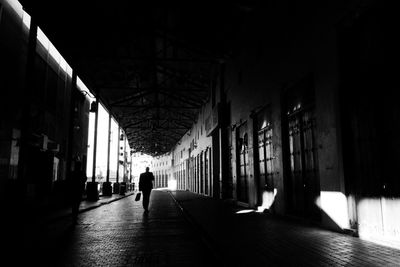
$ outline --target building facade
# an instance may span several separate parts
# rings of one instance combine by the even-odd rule
[[[1,195],[13,194],[17,191],[27,198],[47,202],[55,198],[65,199],[66,185],[70,170],[75,166],[71,163],[75,160],[81,160],[86,167],[87,149],[88,121],[90,101],[77,84],[78,77],[74,75],[72,69],[45,35],[17,1],[2,1],[0,8],[0,63],[1,77],[0,82],[1,94],[0,98],[1,114],[0,132],[1,138],[0,149],[1,153],[0,180]]]
[[[318,223],[327,228],[353,233],[363,238],[396,246],[400,245],[400,187],[395,168],[400,148],[394,134],[398,126],[399,109],[395,99],[395,77],[392,64],[387,64],[400,56],[392,44],[397,42],[388,34],[386,39],[380,36],[394,28],[393,21],[385,15],[383,4],[373,2],[368,4],[354,3],[336,3],[329,7],[321,7],[318,14],[305,6],[293,9],[283,4],[273,5],[253,12],[238,36],[239,49],[233,51],[229,59],[221,63],[207,104],[199,115],[199,120],[181,140],[172,152],[178,188],[223,199],[231,199],[240,205],[283,215],[289,215]]]
[[[384,1],[327,1],[318,4],[309,2],[298,4],[281,1],[270,1],[256,9],[247,8],[248,15],[237,31],[235,43],[229,53],[215,62],[216,67],[209,83],[209,98],[201,108],[191,128],[168,153],[152,157],[151,168],[155,176],[155,187],[185,190],[211,197],[233,202],[240,206],[274,214],[293,216],[338,231],[348,232],[373,241],[400,247],[400,180],[396,169],[400,153],[400,144],[397,135],[400,125],[400,107],[397,102],[397,63],[400,59],[396,9]],[[2,197],[21,189],[26,197],[46,199],[63,188],[62,184],[66,181],[74,158],[86,161],[90,100],[79,85],[79,78],[29,16],[16,1],[0,1],[0,110],[2,114],[0,124],[0,180]],[[118,156],[127,161],[126,149],[119,145]],[[126,168],[120,172],[125,183],[132,172]]]

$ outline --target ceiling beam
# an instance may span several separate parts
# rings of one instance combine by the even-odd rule
[[[148,122],[151,118],[144,118],[138,121],[133,122],[126,125],[122,125],[124,129],[132,128],[132,126],[138,125],[144,122]]]
[[[172,71],[168,71],[164,70],[165,66],[164,65],[161,69],[159,65],[156,71],[167,76],[172,76],[172,77],[184,79],[186,83],[193,85],[191,86],[196,86],[196,87],[205,89],[208,88],[208,85],[204,83],[197,81],[194,80],[190,78],[186,77],[182,74],[177,74],[174,72],[178,72],[178,73],[180,72],[176,70]]]
[[[184,96],[173,92],[169,92],[162,90],[160,93],[171,98],[175,100],[178,100],[184,103],[188,103],[199,108],[200,109],[204,103],[200,99],[200,101],[187,96]]]
[[[146,107],[153,108],[157,108],[174,109],[194,109],[196,110],[200,108],[196,106],[183,106],[165,105],[146,105],[148,106],[140,105],[128,105],[124,104],[126,105],[115,105],[113,106],[114,108],[135,109]]]
[[[131,92],[137,90],[137,91],[141,91],[154,90],[155,86],[147,87],[140,87],[120,86],[96,86],[96,88],[98,88],[102,90],[102,92],[113,91],[126,91]],[[209,88],[198,88],[178,87],[166,87],[158,85],[158,88],[164,90],[170,91],[189,92],[200,92],[209,93]]]
[[[154,90],[149,90],[151,91],[146,91],[138,92],[138,93],[134,95],[126,96],[118,100],[111,102],[111,106],[118,106],[119,104],[126,103],[126,102],[141,98],[150,94],[154,93]]]
[[[188,130],[188,128],[180,127],[161,127],[157,126],[153,127],[137,126],[133,125],[135,126],[130,126],[129,129],[147,130],[149,129],[150,130],[156,129],[157,131],[157,129],[164,130]]]
[[[192,122],[196,121],[195,120],[195,115],[191,116],[185,113],[182,113],[178,111],[179,109],[170,108],[166,106],[164,108],[171,112],[176,114],[182,117],[184,117],[191,121]]]

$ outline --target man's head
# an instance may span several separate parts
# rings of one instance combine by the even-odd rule
[[[146,167],[146,172],[149,172],[149,167]]]

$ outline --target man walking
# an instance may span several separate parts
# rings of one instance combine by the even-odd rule
[[[140,174],[139,183],[139,191],[142,191],[143,197],[142,203],[146,213],[147,212],[148,212],[149,201],[152,188],[153,188],[153,185],[154,177],[152,172],[149,172],[149,167],[146,167],[146,172]]]

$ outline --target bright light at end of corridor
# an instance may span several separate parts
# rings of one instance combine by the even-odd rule
[[[172,180],[168,181],[168,189],[172,191],[175,191],[177,188],[177,184],[176,180]]]

